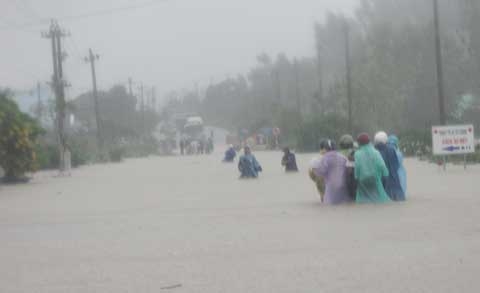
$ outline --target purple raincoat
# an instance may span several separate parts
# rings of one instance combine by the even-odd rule
[[[330,151],[324,155],[318,165],[313,168],[316,175],[324,178],[325,182],[325,195],[324,200],[326,204],[339,204],[349,202],[351,201],[347,184],[347,167],[346,169],[347,160],[344,156],[335,151]]]

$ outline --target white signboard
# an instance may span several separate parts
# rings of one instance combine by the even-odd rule
[[[432,129],[433,151],[434,155],[445,155],[462,154],[475,153],[475,146],[474,129],[473,125],[452,125],[450,126],[433,126]]]

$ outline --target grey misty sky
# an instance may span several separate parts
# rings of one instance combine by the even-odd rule
[[[261,51],[273,55],[283,52],[290,56],[314,56],[313,22],[324,20],[325,13],[329,11],[350,13],[360,0],[160,0],[152,6],[98,16],[72,20],[66,19],[59,21],[61,26],[71,32],[72,36],[65,39],[65,49],[69,55],[65,63],[65,74],[72,86],[69,90],[72,96],[91,89],[91,78],[89,68],[81,59],[90,47],[101,56],[97,69],[99,88],[105,89],[117,83],[125,83],[131,76],[135,82],[142,81],[148,86],[155,86],[160,95],[176,89],[191,88],[197,83],[204,88],[211,80],[217,81],[228,76],[246,73],[256,62],[256,57]],[[44,19],[84,14],[101,10],[153,2],[146,0],[0,0],[0,35],[2,42],[0,85],[20,89],[33,88],[37,81],[48,81],[52,73],[50,42],[40,37],[40,32],[48,29],[48,22]],[[16,24],[32,23],[36,24],[20,29],[10,28]]]

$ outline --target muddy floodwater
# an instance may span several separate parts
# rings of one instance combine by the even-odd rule
[[[398,204],[329,207],[321,205],[314,187],[306,173],[307,165],[313,155],[299,155],[300,174],[285,174],[280,167],[281,154],[274,152],[256,152],[264,171],[259,180],[239,181],[236,165],[221,164],[221,154],[197,157],[156,157],[128,160],[119,164],[88,166],[75,170],[70,178],[54,178],[50,172],[37,173],[34,180],[27,185],[0,186],[0,292],[43,292],[47,293],[74,292],[203,292],[207,293],[296,292],[479,292],[480,285],[480,167],[471,167],[465,172],[462,166],[452,167],[445,173],[436,166],[410,159],[406,163],[409,179],[408,202]]]

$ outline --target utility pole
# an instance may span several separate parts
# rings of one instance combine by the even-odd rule
[[[141,136],[143,137],[145,133],[145,108],[144,91],[144,87],[143,83],[141,83],[140,88],[141,109],[142,122],[141,129]]]
[[[438,4],[438,0],[433,0],[434,19],[435,35],[436,62],[436,66],[438,99],[439,107],[439,117],[441,125],[445,125],[447,121],[446,120],[445,100],[444,85],[443,67],[442,54],[441,41],[440,32],[439,9]]]
[[[322,62],[322,58],[320,50],[319,50],[317,59],[318,73],[318,103],[321,104],[323,100],[323,77]],[[322,104],[321,106],[323,106]],[[323,109],[322,110],[323,112]]]
[[[272,82],[273,94],[277,97],[275,97],[279,104],[283,103],[282,102],[282,97],[280,83],[280,75],[279,70],[278,68],[274,68],[272,74],[273,75]]]
[[[298,59],[297,61],[296,57],[294,60],[294,67],[295,81],[295,85],[296,101],[297,111],[299,115],[299,117],[302,117],[302,110],[300,93],[299,82]]]
[[[324,54],[323,49],[325,48],[322,43],[320,38],[321,32],[321,28],[317,25],[315,25],[314,34],[315,32],[316,46],[317,57],[318,89],[318,94],[315,98],[317,99],[317,104],[316,102],[315,107],[316,109],[319,105],[321,107],[320,109],[323,113],[323,99],[324,95],[323,78],[323,56]]]
[[[101,152],[103,148],[102,125],[100,117],[98,96],[97,85],[95,65],[95,61],[99,59],[99,55],[98,54],[94,54],[91,48],[89,50],[89,56],[85,58],[85,62],[90,63],[91,69],[92,79],[93,91],[94,105],[95,117],[97,129],[97,144],[99,152]]]
[[[155,112],[157,112],[156,97],[156,90],[155,86],[152,86],[151,93],[152,97],[151,95],[152,110]]]
[[[135,96],[132,89],[133,83],[133,81],[131,77],[129,77],[128,80],[128,88],[130,97],[133,98],[134,102],[134,112],[133,110],[132,115],[130,118],[133,123],[134,127],[131,129],[138,131],[139,119],[137,113],[137,104],[138,102],[136,94]]]
[[[60,157],[60,164],[59,168],[61,172],[65,171],[66,164],[65,159],[66,147],[65,124],[65,119],[66,115],[65,110],[66,106],[65,97],[65,82],[63,78],[63,68],[62,64],[65,56],[62,52],[62,38],[68,35],[61,29],[56,21],[52,19],[49,31],[42,33],[42,37],[51,39],[52,52],[53,68],[52,86],[56,97],[56,128],[58,137]]]
[[[41,94],[40,89],[40,82],[37,82],[37,109],[36,113],[38,121],[41,122],[43,109],[42,108]]]
[[[129,95],[133,97],[132,86],[132,79],[130,76],[128,79],[129,93]]]
[[[352,106],[353,102],[352,101],[352,87],[351,72],[350,49],[350,36],[348,20],[345,19],[344,27],[345,45],[345,52],[346,74],[347,95],[348,103],[348,128],[349,132],[353,134],[353,127]]]

